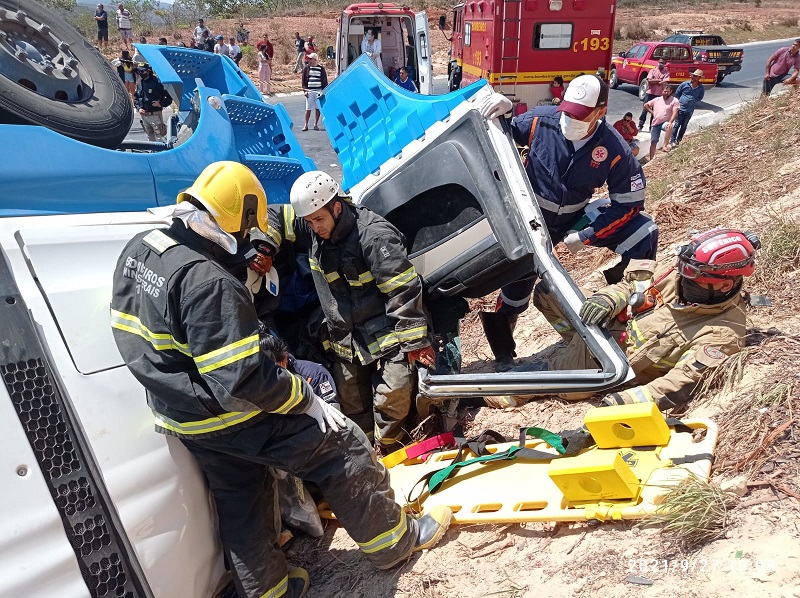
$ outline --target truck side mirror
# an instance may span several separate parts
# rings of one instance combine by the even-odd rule
[[[619,52],[619,57],[624,58],[628,57],[627,56],[627,52],[623,51]]]
[[[440,30],[445,30],[446,24],[446,16],[444,15],[440,15],[438,23],[439,25]]]
[[[333,46],[328,46],[326,50],[326,55],[327,59],[335,60],[335,52]]]

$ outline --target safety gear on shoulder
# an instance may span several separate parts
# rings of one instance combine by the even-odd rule
[[[611,300],[607,296],[597,293],[587,299],[582,306],[579,313],[580,319],[587,325],[598,325],[605,326],[613,316],[615,306]]]
[[[322,171],[311,171],[303,174],[293,183],[290,193],[290,202],[297,216],[302,217],[309,216],[326,205],[337,196],[340,188],[339,184],[328,174]]]
[[[738,230],[718,228],[696,235],[687,243],[676,248],[679,274],[684,277],[692,280],[697,283],[715,284],[727,279],[734,279],[739,277],[752,275],[754,271],[755,252],[760,246],[760,241],[755,233],[743,232]]]
[[[332,405],[327,403],[314,393],[309,405],[304,412],[307,416],[308,415],[316,420],[321,431],[325,433],[328,427],[335,433],[346,427],[346,417]]]
[[[508,112],[512,109],[512,102],[505,96],[496,92],[494,92],[483,100],[478,106],[478,110],[481,116],[488,120],[496,118]]]
[[[253,172],[241,163],[232,161],[218,161],[207,166],[188,189],[178,194],[177,203],[194,199],[207,209],[221,229],[228,233],[236,234],[254,227],[266,231],[268,226],[267,207],[267,198],[261,183]]]

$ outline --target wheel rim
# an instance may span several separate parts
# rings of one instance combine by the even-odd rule
[[[643,101],[646,96],[647,84],[646,80],[642,80],[639,87],[639,98]]]
[[[613,87],[617,85],[617,74],[615,69],[611,71],[610,79],[610,83]]]
[[[22,10],[16,11],[0,6],[0,72],[5,78],[42,96],[55,101],[76,102],[85,100],[92,86],[84,80],[79,61],[71,51],[68,43],[58,38],[47,24],[38,22]]]

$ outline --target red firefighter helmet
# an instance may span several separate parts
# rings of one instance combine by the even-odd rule
[[[755,251],[761,244],[755,234],[732,229],[717,228],[694,236],[688,243],[677,248],[678,268],[681,275],[698,283],[714,284],[729,279],[752,275],[754,271]]]

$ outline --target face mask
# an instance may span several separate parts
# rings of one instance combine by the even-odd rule
[[[560,117],[560,127],[563,135],[570,141],[576,141],[584,138],[587,134],[593,123],[591,122],[585,122],[568,117],[565,113],[562,113]]]

